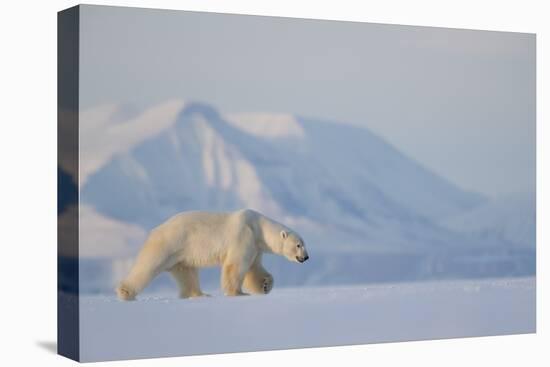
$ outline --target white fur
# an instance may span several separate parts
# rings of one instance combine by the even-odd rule
[[[227,213],[203,212],[184,212],[176,215],[152,230],[141,250],[129,274],[116,289],[119,298],[125,300],[133,300],[149,283],[155,276],[164,271],[169,271],[178,283],[181,297],[195,297],[205,295],[201,292],[198,276],[198,269],[203,267],[222,266],[221,287],[226,295],[243,295],[242,286],[252,293],[269,293],[273,285],[273,278],[263,267],[261,261],[264,252],[282,255],[295,262],[302,262],[309,257],[300,236],[283,225],[252,210],[246,209]]]

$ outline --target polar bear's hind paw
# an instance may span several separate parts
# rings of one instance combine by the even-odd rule
[[[136,292],[131,289],[125,285],[123,284],[122,284],[117,287],[116,291],[119,299],[125,301],[132,301],[136,299]]]

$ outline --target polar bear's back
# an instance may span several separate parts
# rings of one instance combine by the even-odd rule
[[[166,251],[174,256],[180,261],[192,266],[214,266],[222,262],[228,247],[238,239],[240,233],[248,224],[255,212],[247,210],[243,210],[235,212],[218,212],[198,211],[182,212],[172,217],[164,223],[154,229],[151,233],[151,238],[157,238],[151,242],[163,243]]]

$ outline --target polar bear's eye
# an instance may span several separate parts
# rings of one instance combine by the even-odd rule
[[[301,246],[301,244],[299,243],[295,246],[298,248],[302,247]]]

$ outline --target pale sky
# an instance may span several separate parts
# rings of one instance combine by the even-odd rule
[[[534,191],[535,179],[535,34],[496,32],[342,22],[110,7],[84,6],[81,10],[80,79],[80,99],[81,109],[106,103],[125,102],[144,108],[175,98],[206,102],[225,112],[281,112],[325,119],[367,127],[409,156],[462,188],[492,196],[521,191]]]

